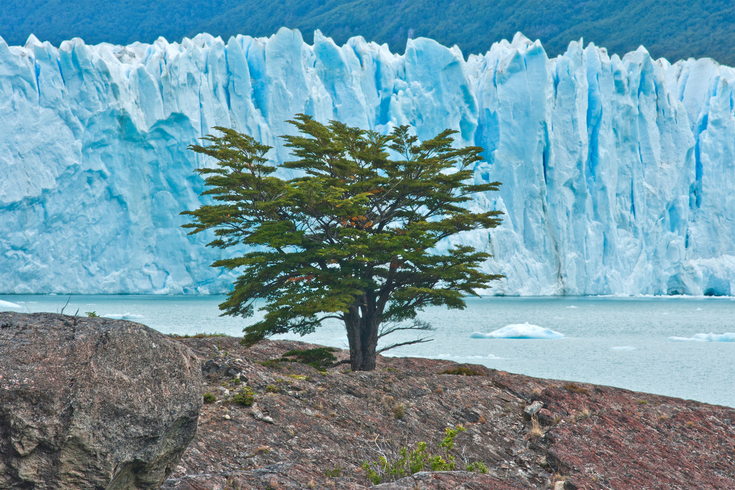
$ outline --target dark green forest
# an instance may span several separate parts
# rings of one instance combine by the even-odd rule
[[[17,0],[0,5],[0,35],[10,45],[23,45],[30,34],[56,45],[66,39],[81,37],[89,44],[104,42],[127,44],[137,41],[151,42],[160,36],[174,42],[204,32],[227,39],[231,35],[269,36],[283,26],[300,29],[306,41],[311,42],[316,28],[342,45],[351,36],[360,35],[369,41],[388,44],[393,52],[403,53],[407,37],[430,37],[445,45],[458,45],[465,55],[487,51],[494,42],[510,38],[519,30],[532,39],[540,39],[550,57],[563,53],[570,41],[582,38],[621,55],[644,45],[654,57],[664,57],[672,61],[693,57],[710,57],[724,64],[735,65],[735,4],[727,0],[616,0],[500,0],[494,1],[460,0],[289,0],[266,2],[251,0],[160,0],[153,2],[138,0],[122,0],[113,3],[108,0]]]

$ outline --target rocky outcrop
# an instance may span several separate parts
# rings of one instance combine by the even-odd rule
[[[142,325],[100,318],[82,318],[53,314],[0,313],[0,489],[157,489],[173,470],[196,432],[198,415],[202,404],[200,362],[189,349]]]
[[[296,341],[264,341],[247,350],[234,338],[184,339],[194,352],[208,361],[204,390],[217,399],[203,406],[199,432],[164,488],[168,490],[277,489],[332,488],[357,490],[373,487],[361,464],[396,457],[403,446],[412,449],[422,440],[433,453],[444,454],[438,447],[448,427],[464,426],[451,453],[457,460],[457,470],[464,470],[467,463],[483,462],[488,472],[423,472],[400,478],[384,477],[379,489],[632,489],[735,489],[735,409],[608,387],[534,378],[441,360],[380,357],[374,372],[350,372],[347,365],[334,366],[323,373],[301,363],[278,361],[286,350],[314,347]],[[253,392],[252,406],[238,405],[233,396]],[[347,358],[346,351],[334,352],[340,360]]]

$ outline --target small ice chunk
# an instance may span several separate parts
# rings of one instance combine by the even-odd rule
[[[689,341],[702,342],[735,342],[735,333],[730,333],[716,334],[712,333],[706,334],[702,333],[698,333],[691,337],[669,337],[668,340],[678,342],[685,342]]]
[[[18,309],[22,308],[22,306],[18,304],[6,301],[0,300],[0,308],[9,308]]]
[[[557,339],[565,336],[561,333],[526,322],[523,324],[511,324],[489,333],[474,332],[470,337],[473,338],[496,339]]]
[[[632,351],[636,349],[635,347],[629,346],[614,346],[610,348],[610,350],[619,351]]]
[[[492,354],[489,354],[484,356],[480,355],[476,355],[460,357],[455,357],[455,359],[469,359],[476,360],[474,359],[495,360],[502,360],[505,358],[498,357]]]
[[[121,320],[139,320],[145,317],[142,315],[135,314],[128,312],[120,314],[114,313],[102,315],[104,317],[112,319]]]

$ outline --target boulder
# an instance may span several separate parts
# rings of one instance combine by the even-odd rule
[[[51,314],[0,313],[0,489],[21,488],[40,489],[158,489],[177,465],[185,449],[195,435],[202,402],[201,364],[188,348],[141,324],[102,318],[85,318]]]

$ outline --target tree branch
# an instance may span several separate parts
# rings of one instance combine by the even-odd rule
[[[390,328],[381,328],[381,329],[378,335],[378,339],[398,331],[414,330],[427,331],[431,331],[435,330],[433,326],[429,323],[424,321],[419,320],[415,320],[410,326],[397,326]]]
[[[342,321],[345,319],[343,315],[339,316],[333,315],[326,315],[328,316],[321,317],[319,321],[321,322],[322,320],[329,319],[334,319]]]
[[[433,341],[434,339],[423,337],[425,338],[414,339],[416,340],[410,341],[402,342],[390,345],[390,346],[380,349],[376,353],[377,355],[388,350],[403,346],[416,344],[421,343],[425,343]]]

